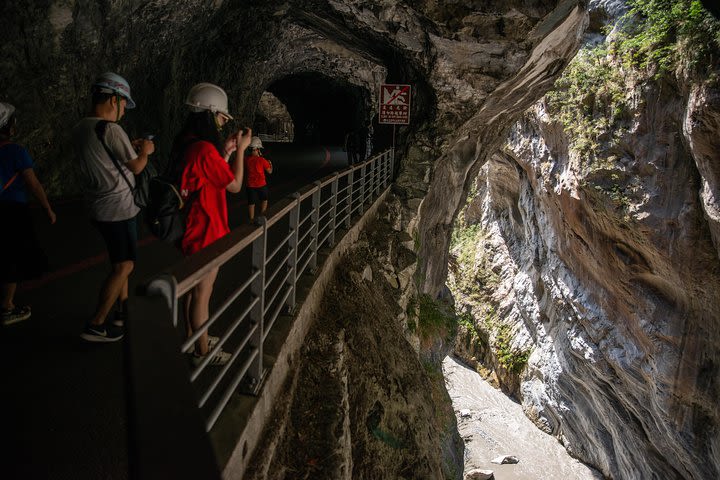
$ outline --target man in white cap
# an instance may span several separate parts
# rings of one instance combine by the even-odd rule
[[[92,104],[90,113],[73,128],[73,139],[78,159],[86,202],[93,225],[98,229],[106,244],[112,268],[102,285],[96,310],[80,337],[89,342],[110,342],[120,340],[123,336],[124,323],[127,318],[128,278],[133,269],[137,253],[137,216],[140,210],[133,199],[134,175],[139,174],[147,165],[149,155],[154,152],[154,143],[148,139],[138,139],[131,142],[123,129],[116,123],[124,116],[125,110],[135,108],[128,82],[122,76],[110,72],[100,75],[91,86]],[[110,322],[106,320],[115,302],[119,304],[114,320]]]

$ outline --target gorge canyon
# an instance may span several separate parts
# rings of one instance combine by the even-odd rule
[[[390,145],[390,127],[376,124],[378,93],[381,83],[412,84],[411,124],[397,128],[395,181],[384,205],[341,265],[325,297],[322,310],[290,375],[287,389],[244,478],[417,479],[463,478],[463,449],[439,365],[447,354],[456,354],[521,403],[525,414],[542,430],[556,437],[572,455],[613,479],[712,479],[720,477],[720,146],[719,21],[696,1],[649,2],[682,10],[695,23],[660,39],[675,48],[665,58],[651,55],[653,45],[631,44],[633,21],[653,32],[624,2],[571,0],[299,0],[281,1],[58,0],[4,3],[0,23],[7,35],[0,49],[0,100],[16,104],[24,128],[19,139],[33,153],[39,175],[55,198],[79,193],[67,127],[85,112],[89,84],[97,73],[113,70],[129,79],[140,114],[127,115],[128,130],[157,132],[159,158],[166,158],[183,116],[185,92],[196,82],[210,81],[226,88],[237,123],[249,126],[272,115],[258,106],[272,94],[285,123],[292,119],[295,140],[340,145],[344,131],[374,123],[376,147]]]

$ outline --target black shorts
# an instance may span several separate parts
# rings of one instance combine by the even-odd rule
[[[101,221],[93,220],[92,223],[98,230],[102,236],[106,244],[111,263],[115,264],[126,261],[135,261],[137,256],[137,216],[130,219],[119,221]]]
[[[267,201],[269,197],[269,191],[267,185],[255,188],[247,187],[247,191],[248,203],[252,205],[256,205],[262,201]]]
[[[14,283],[38,277],[48,269],[47,257],[44,252],[39,246],[36,235],[32,218],[32,213],[26,203],[0,202],[0,218],[3,224],[3,231],[0,235],[0,283]]]

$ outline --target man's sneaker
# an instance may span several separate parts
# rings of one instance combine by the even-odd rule
[[[123,339],[124,334],[122,329],[109,324],[98,325],[88,324],[82,334],[80,335],[82,339],[91,342],[113,342]]]
[[[208,335],[208,350],[210,351],[219,343],[220,339],[219,337]]]
[[[3,310],[0,314],[2,320],[2,324],[7,326],[16,323],[26,320],[31,317],[31,310],[29,306],[25,306],[21,307],[16,306],[12,309],[7,310]]]
[[[219,366],[227,364],[231,358],[231,354],[220,350],[212,356],[208,364],[209,365]],[[195,366],[199,366],[204,360],[207,357],[205,356],[192,355],[192,361]]]

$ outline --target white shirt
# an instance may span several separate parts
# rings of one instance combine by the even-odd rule
[[[73,129],[73,143],[76,149],[86,202],[91,218],[100,221],[123,221],[134,217],[141,211],[135,204],[131,189],[123,178],[96,135],[95,129],[97,122],[102,119],[98,117],[85,117]],[[135,182],[134,175],[126,166],[127,162],[133,160],[138,156],[124,130],[117,123],[109,122],[105,131],[105,143],[112,152],[123,170],[125,176],[134,188]]]

